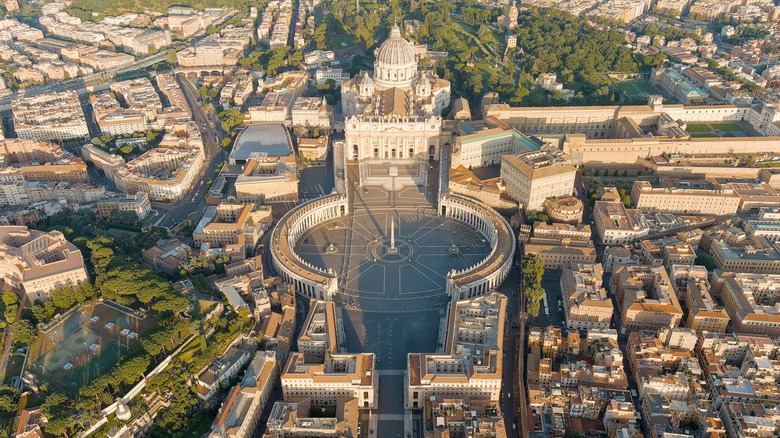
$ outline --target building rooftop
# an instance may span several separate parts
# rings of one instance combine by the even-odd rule
[[[230,162],[234,164],[240,164],[247,161],[255,154],[264,154],[270,157],[285,157],[293,154],[292,142],[289,134],[283,125],[278,123],[269,123],[265,124],[252,124],[246,127],[239,135],[235,142],[235,145],[230,155]]]

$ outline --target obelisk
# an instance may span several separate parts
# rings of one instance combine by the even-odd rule
[[[390,247],[388,250],[388,254],[393,254],[397,253],[397,249],[395,245],[395,241],[394,230],[395,226],[394,225],[394,218],[395,217],[391,218],[391,236]]]

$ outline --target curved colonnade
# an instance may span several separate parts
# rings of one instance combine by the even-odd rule
[[[349,210],[347,197],[343,195],[333,195],[300,205],[285,214],[274,229],[271,240],[271,250],[272,260],[275,268],[284,281],[294,285],[296,292],[308,297],[323,300],[332,300],[337,292],[338,276],[332,269],[324,270],[305,261],[295,252],[294,248],[300,236],[307,230],[317,224],[346,215]]]
[[[492,249],[489,255],[482,261],[466,269],[450,271],[447,276],[447,293],[453,300],[458,301],[484,295],[498,287],[506,278],[511,268],[512,261],[516,248],[516,244],[513,231],[506,220],[493,209],[480,202],[460,196],[451,194],[441,196],[439,202],[439,214],[465,223],[479,231],[488,241]]]
[[[516,246],[514,235],[507,221],[493,209],[477,201],[457,195],[445,195],[440,197],[438,209],[439,214],[459,221],[479,231],[491,245],[491,251],[485,259],[470,267],[459,271],[453,270],[447,274],[446,291],[451,298],[457,301],[485,295],[500,285],[509,273]],[[296,292],[308,297],[323,300],[333,300],[338,290],[338,275],[332,268],[326,271],[303,260],[294,250],[296,244],[301,235],[314,225],[349,214],[348,198],[343,195],[333,195],[298,206],[283,217],[274,229],[271,240],[271,253],[274,266],[281,277],[287,282],[294,285]]]

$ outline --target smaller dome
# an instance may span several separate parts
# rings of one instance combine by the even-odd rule
[[[362,85],[373,85],[373,81],[368,73],[369,72],[365,72],[363,76],[363,78],[360,83]]]
[[[430,81],[426,75],[421,75],[421,78],[419,82],[418,81],[418,85],[430,85],[431,82]]]

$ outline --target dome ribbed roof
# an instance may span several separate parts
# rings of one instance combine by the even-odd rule
[[[406,65],[415,63],[415,58],[413,45],[402,37],[398,25],[394,24],[391,30],[390,37],[380,47],[377,54],[377,62],[392,65]]]

